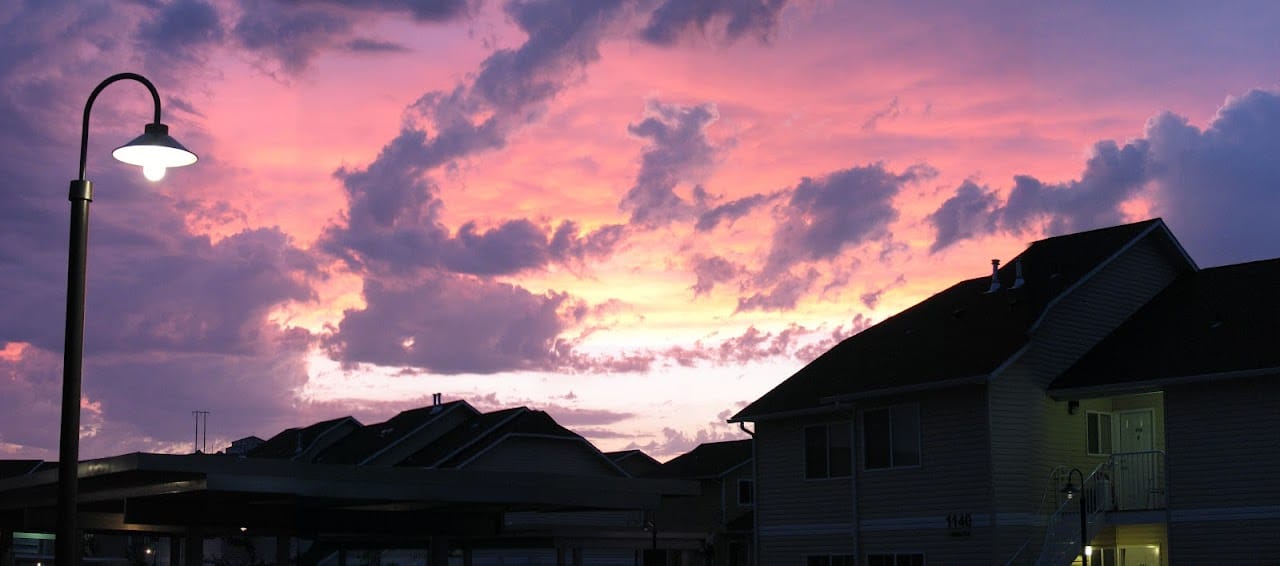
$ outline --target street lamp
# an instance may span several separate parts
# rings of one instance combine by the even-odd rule
[[[1069,500],[1076,495],[1077,491],[1075,487],[1071,482],[1071,475],[1075,474],[1080,477],[1079,502],[1080,524],[1080,538],[1082,566],[1088,566],[1089,551],[1087,531],[1087,520],[1085,499],[1084,492],[1084,485],[1085,481],[1082,473],[1078,468],[1073,468],[1068,474],[1068,481],[1063,490]]]
[[[79,563],[79,543],[77,530],[78,460],[85,289],[87,254],[87,239],[89,204],[92,200],[92,183],[85,178],[90,111],[97,96],[110,84],[125,79],[139,82],[148,89],[154,102],[154,121],[145,125],[143,134],[113,151],[113,157],[123,162],[142,167],[146,178],[153,181],[161,179],[168,168],[190,165],[197,161],[197,156],[168,135],[168,127],[161,122],[161,102],[157,91],[150,81],[137,73],[120,73],[107,78],[92,91],[86,103],[83,115],[78,178],[70,182],[69,196],[71,212],[63,378],[59,447],[57,516],[55,546],[55,562],[57,566],[71,566]]]

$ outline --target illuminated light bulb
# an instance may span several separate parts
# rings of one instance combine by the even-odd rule
[[[153,182],[162,180],[164,177],[166,172],[166,168],[162,166],[157,166],[150,165],[142,167],[143,174],[146,179]]]
[[[1091,546],[1085,546],[1084,551],[1085,556],[1092,556],[1093,552],[1093,547]]]

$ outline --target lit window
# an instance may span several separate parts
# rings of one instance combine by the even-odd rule
[[[894,407],[864,411],[863,419],[864,453],[864,468],[871,469],[914,466],[920,465],[920,426],[918,405],[903,405]]]

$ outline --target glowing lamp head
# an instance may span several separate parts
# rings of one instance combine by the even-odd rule
[[[169,135],[167,125],[160,123],[154,123],[145,125],[144,134],[111,152],[113,157],[122,162],[142,167],[144,175],[149,181],[157,181],[163,178],[167,168],[187,166],[196,162],[198,157]]]

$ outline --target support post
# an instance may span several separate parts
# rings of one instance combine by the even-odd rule
[[[181,545],[181,538],[177,536],[168,536],[168,551],[169,559],[168,566],[179,566],[182,564]]]
[[[276,545],[276,566],[290,566],[291,544],[292,538],[287,535],[277,535],[275,543]]]
[[[184,548],[185,552],[185,566],[203,566],[204,556],[204,531],[198,527],[189,527],[185,540]]]
[[[0,566],[14,566],[15,561],[14,554],[14,535],[13,531],[5,530],[0,530]]]
[[[428,566],[448,566],[449,552],[449,542],[448,537],[440,536],[432,536],[429,540],[429,553]]]

